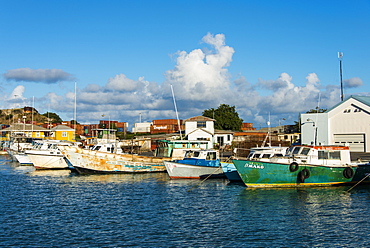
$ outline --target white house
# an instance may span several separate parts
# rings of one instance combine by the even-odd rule
[[[215,130],[214,138],[215,142],[216,143],[221,147],[225,146],[226,145],[232,145],[233,137],[234,132],[233,131],[219,130]]]
[[[185,137],[186,135],[188,140],[204,140],[209,142],[209,148],[213,148],[213,144],[215,143],[214,136],[215,131],[214,128],[214,124],[215,120],[207,117],[201,116],[197,116],[184,120],[185,126]]]
[[[324,113],[319,113],[301,114],[301,140],[302,144],[332,145],[336,144],[349,145],[352,152],[370,152],[370,96],[351,96],[349,97]]]

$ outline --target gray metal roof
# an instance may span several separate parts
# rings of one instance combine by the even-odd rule
[[[344,100],[345,101],[340,102],[327,110],[326,113],[327,113],[334,109],[341,104],[346,101],[352,98],[366,105],[370,106],[370,96],[362,96],[352,95],[348,97]]]
[[[12,124],[7,128],[1,130],[1,131],[5,131],[9,132],[16,131],[50,131],[50,130],[39,126],[30,124],[29,124],[16,123]]]

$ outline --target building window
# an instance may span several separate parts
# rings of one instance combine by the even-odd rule
[[[62,137],[67,137],[67,132],[62,132]]]
[[[40,137],[40,132],[36,132],[36,137]]]
[[[206,126],[206,122],[204,121],[198,121],[197,124],[197,128],[205,128]]]
[[[227,135],[227,141],[231,141],[230,140],[231,135]]]

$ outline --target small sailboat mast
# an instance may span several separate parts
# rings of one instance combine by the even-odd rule
[[[183,140],[182,138],[182,134],[180,122],[178,114],[177,107],[174,94],[173,87],[171,83],[170,87],[171,85],[171,89],[174,103],[176,115],[177,116],[177,120],[180,134],[180,139]]]

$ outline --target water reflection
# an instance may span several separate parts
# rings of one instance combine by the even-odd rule
[[[138,182],[154,180],[155,181],[167,181],[168,177],[167,173],[134,173],[130,174],[100,174],[84,175],[76,174],[74,178],[70,179],[74,181],[85,182],[89,182],[110,183],[136,183]]]
[[[34,170],[30,172],[29,175],[33,176],[48,177],[63,177],[70,176],[72,172],[70,171],[72,170]]]

